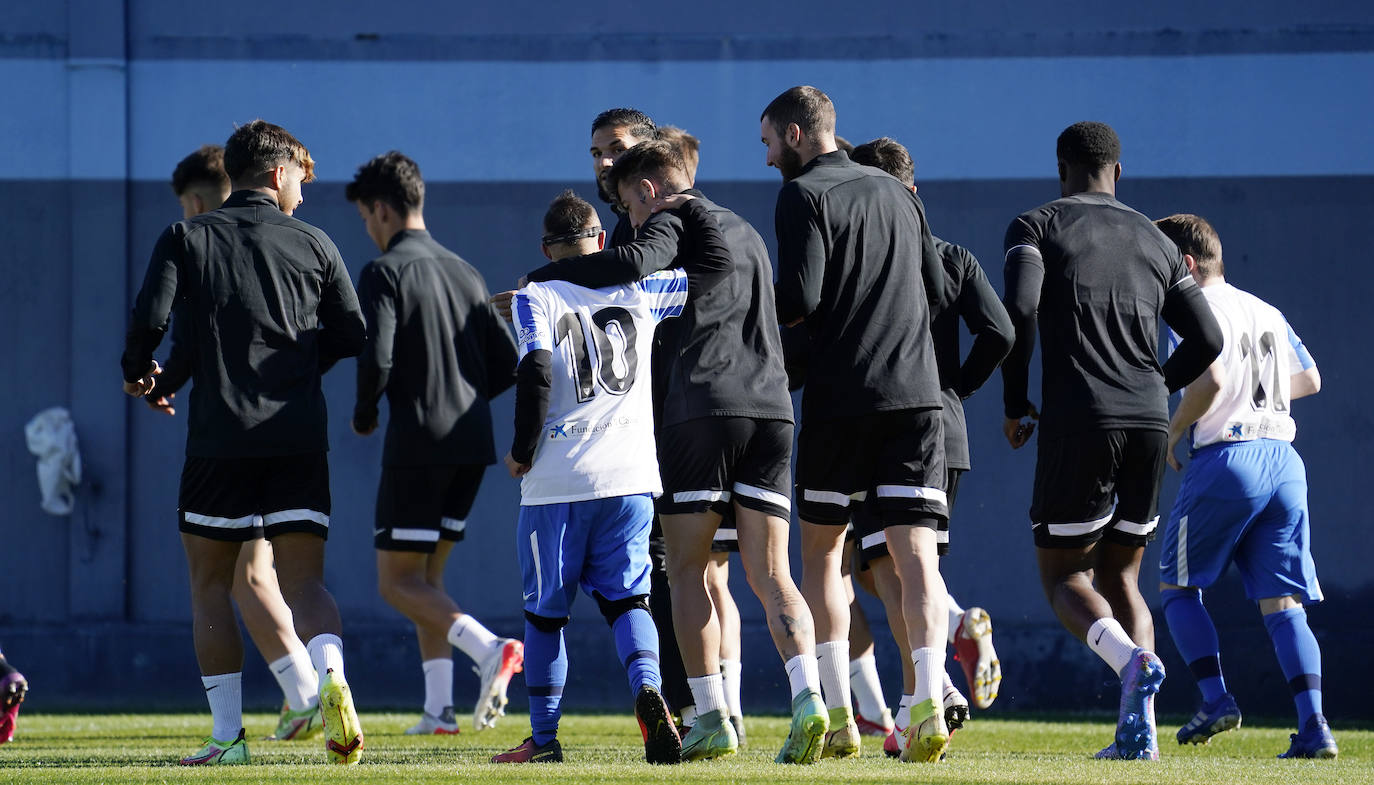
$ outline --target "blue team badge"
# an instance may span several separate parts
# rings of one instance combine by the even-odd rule
[[[567,423],[561,423],[554,426],[550,429],[550,439],[556,439],[560,437],[567,438],[569,437],[565,429]]]
[[[1243,435],[1243,424],[1233,424],[1230,428],[1230,438],[1240,439]]]

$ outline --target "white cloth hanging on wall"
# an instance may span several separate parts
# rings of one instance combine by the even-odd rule
[[[41,508],[52,515],[69,515],[74,507],[74,487],[81,482],[82,468],[74,424],[68,410],[62,407],[53,407],[40,412],[24,428],[29,451],[38,457],[37,474],[42,499]]]

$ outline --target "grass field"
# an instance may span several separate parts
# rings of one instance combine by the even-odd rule
[[[1090,755],[1109,741],[1113,725],[1103,720],[980,719],[955,736],[948,761],[938,765],[908,765],[883,757],[878,739],[865,738],[864,757],[855,761],[823,761],[815,767],[782,767],[771,762],[787,726],[784,717],[749,717],[747,747],[734,759],[654,768],[643,763],[637,727],[630,716],[584,715],[565,717],[561,733],[568,762],[562,765],[495,766],[486,762],[492,754],[519,743],[529,729],[519,716],[508,717],[496,730],[449,737],[406,737],[401,731],[416,719],[411,714],[363,714],[367,743],[363,764],[351,770],[327,766],[320,741],[250,744],[253,766],[181,768],[175,760],[194,749],[209,725],[208,714],[82,715],[23,714],[15,741],[0,747],[0,783],[243,783],[356,782],[413,785],[462,782],[642,783],[648,781],[722,783],[1061,783],[1111,785],[1115,783],[1225,785],[1236,783],[1374,783],[1374,732],[1335,728],[1342,755],[1337,761],[1275,761],[1274,754],[1287,748],[1288,729],[1247,726],[1217,738],[1209,747],[1179,747],[1171,743],[1175,717],[1163,723],[1167,736],[1161,762],[1093,761]],[[251,739],[269,732],[276,718],[263,713],[246,716]]]

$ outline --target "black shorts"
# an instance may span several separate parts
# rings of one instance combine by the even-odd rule
[[[883,527],[877,515],[872,509],[873,499],[869,498],[865,502],[854,505],[854,511],[852,531],[857,544],[859,569],[867,570],[870,562],[880,557],[889,555]],[[937,555],[943,556],[950,552],[949,516],[937,520]],[[965,470],[961,469],[948,469],[946,473],[946,486],[947,508],[952,511],[960,479]]]
[[[426,465],[422,466],[383,466],[377,495],[374,537],[374,546],[380,550],[433,553],[440,539],[457,542],[463,539],[466,523],[486,469],[486,465]]]
[[[187,456],[181,477],[178,506],[180,531],[214,540],[241,542],[265,535],[269,539],[281,533],[304,532],[327,538],[331,505],[327,452],[297,455],[243,458],[214,458]]]
[[[658,435],[658,455],[664,494],[656,502],[659,515],[688,514],[710,510],[723,513],[733,501],[745,507],[790,520],[791,508],[788,492],[790,483],[790,462],[794,427],[791,422],[740,417],[702,417],[664,428]]]
[[[1158,501],[1167,449],[1167,435],[1161,431],[1137,429],[1078,432],[1055,436],[1039,435],[1033,498],[1030,514],[1036,546],[1044,548],[1081,548],[1104,537],[1121,545],[1143,546],[1153,538],[1158,524]]]
[[[738,534],[734,512],[732,504],[722,515],[721,521],[714,535],[710,549],[712,553],[739,553],[739,547]]]
[[[919,524],[934,527],[939,519],[948,519],[941,412],[940,408],[900,410],[807,423],[800,433],[795,494],[801,519],[815,524],[847,525],[855,503],[874,496],[876,513],[884,526]]]

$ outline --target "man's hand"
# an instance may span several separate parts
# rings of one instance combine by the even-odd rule
[[[1168,438],[1166,457],[1167,464],[1176,471],[1182,471],[1182,465],[1176,456],[1176,448],[1184,432],[1175,433],[1171,428]]]
[[[1028,442],[1035,429],[1035,422],[1039,416],[1039,412],[1033,404],[1028,404],[1027,412],[1022,418],[1005,418],[1003,430],[1007,441],[1013,449],[1018,449]]]
[[[656,199],[652,205],[652,212],[656,213],[676,208],[697,197],[683,193],[679,193],[661,197]]]
[[[374,413],[371,417],[365,418],[355,415],[351,422],[351,427],[354,433],[360,436],[367,436],[374,432],[378,426],[378,418]]]
[[[144,400],[152,410],[163,413],[169,416],[175,416],[175,411],[172,400],[175,396],[175,393],[168,395],[155,398],[151,396],[145,396]]]
[[[507,321],[513,323],[512,308],[512,299],[517,290],[510,290],[497,293],[491,296],[489,302],[494,305],[499,315]]]
[[[530,471],[532,465],[517,462],[508,451],[504,458],[505,465],[511,477],[517,479],[521,478]]]
[[[147,373],[137,381],[132,382],[124,381],[122,388],[125,393],[136,398],[141,398],[152,392],[156,383],[156,377],[162,373],[162,367],[154,360]]]

